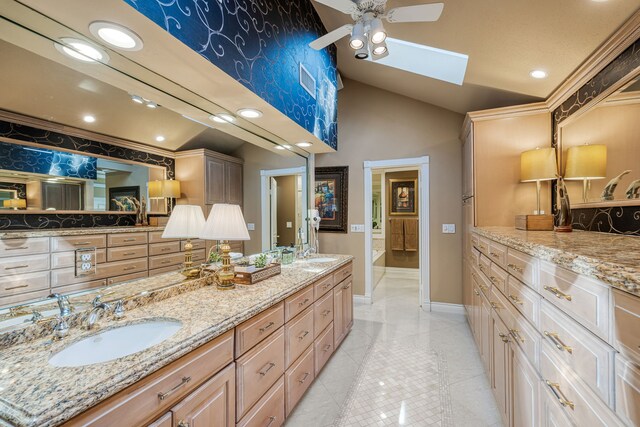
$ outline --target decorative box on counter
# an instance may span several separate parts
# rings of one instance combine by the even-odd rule
[[[234,281],[236,284],[251,285],[267,279],[281,273],[281,264],[271,264],[261,268],[253,266],[235,266],[235,277]]]
[[[542,214],[540,215],[517,215],[515,219],[515,228],[520,230],[535,231],[554,231],[554,219],[553,215],[548,215]]]

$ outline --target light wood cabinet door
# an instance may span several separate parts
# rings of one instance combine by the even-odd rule
[[[342,302],[344,294],[344,290],[342,286],[337,286],[333,289],[334,311],[334,348],[337,348],[342,341],[344,337],[343,330],[344,332],[344,314],[342,308]]]
[[[231,364],[189,395],[181,402],[172,408],[174,427],[230,427],[235,426],[235,363]]]
[[[243,204],[243,165],[229,162],[225,164],[225,199],[226,203],[241,205]]]
[[[510,352],[510,335],[508,329],[495,312],[492,312],[491,325],[492,323],[491,338],[491,343],[492,347],[491,356],[491,385],[501,417],[505,425],[508,425],[510,417],[510,362],[509,358]]]
[[[480,308],[479,338],[482,348],[481,357],[487,374],[490,374],[491,369],[490,356],[490,335],[492,326],[491,323],[492,319],[491,312],[491,307],[487,299],[481,291],[480,294]]]
[[[218,203],[225,203],[225,162],[216,158],[205,157],[205,203],[210,205]]]
[[[481,312],[480,307],[481,301],[480,292],[479,288],[476,283],[472,279],[472,298],[470,318],[471,328],[474,338],[480,354],[482,354],[483,349],[482,348],[480,337],[480,326],[481,322],[480,317]]]
[[[353,291],[352,280],[342,284],[344,293],[343,296],[344,330],[345,337],[353,325]]]
[[[510,345],[511,365],[512,384],[511,403],[511,425],[519,427],[539,427],[539,415],[538,411],[539,399],[539,389],[540,379],[536,372],[518,346]]]

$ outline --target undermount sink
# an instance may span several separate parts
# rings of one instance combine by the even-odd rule
[[[320,257],[316,258],[310,258],[305,260],[306,262],[315,263],[327,263],[337,261],[337,259],[336,258],[324,257]]]
[[[49,360],[49,364],[58,367],[78,367],[111,361],[149,348],[162,342],[176,333],[182,326],[180,321],[169,319],[164,319],[131,324],[107,330],[80,340],[66,347],[62,350],[52,355]]]

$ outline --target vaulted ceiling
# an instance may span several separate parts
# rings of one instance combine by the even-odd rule
[[[368,61],[356,60],[348,44],[348,37],[337,42],[339,71],[345,77],[410,97],[460,113],[544,100],[593,52],[640,7],[640,0],[441,0],[445,5],[443,14],[436,23],[384,23],[390,37],[470,55],[464,85],[459,86],[410,73]],[[351,22],[351,17],[311,0],[328,31]],[[386,9],[432,2],[436,0],[388,0]],[[533,79],[529,74],[533,69],[543,69],[549,76],[542,80]]]

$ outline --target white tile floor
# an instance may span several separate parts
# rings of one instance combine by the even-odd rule
[[[354,327],[298,405],[286,423],[288,427],[356,426],[360,427],[397,425],[416,426],[501,426],[500,417],[470,331],[463,315],[425,312],[418,306],[418,281],[386,275],[376,288],[373,305],[356,305],[354,312]]]

